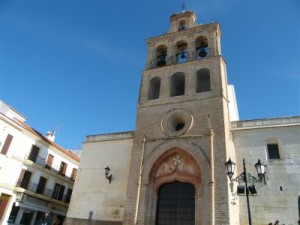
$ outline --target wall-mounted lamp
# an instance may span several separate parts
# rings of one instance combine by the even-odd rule
[[[109,182],[110,184],[112,179],[112,174],[110,175],[108,175],[110,171],[110,168],[107,166],[105,169],[105,175],[107,180],[108,178]]]

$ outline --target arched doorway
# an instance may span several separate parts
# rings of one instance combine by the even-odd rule
[[[171,183],[167,183],[160,186],[158,192],[156,219],[156,225],[195,225],[195,188],[192,184],[175,181]]]
[[[194,157],[189,152],[179,148],[175,147],[169,150],[164,152],[156,161],[153,165],[150,173],[149,180],[152,187],[154,200],[152,205],[155,210],[153,213],[154,216],[152,225],[195,225],[198,220],[196,213],[199,209],[199,196],[202,176],[200,168]]]
[[[210,212],[208,211],[211,207],[211,190],[209,184],[210,178],[209,180],[210,168],[207,160],[202,150],[182,140],[171,140],[159,146],[148,156],[143,168],[138,209],[137,214],[137,225],[155,225],[157,216],[158,198],[159,190],[163,185],[178,182],[192,185],[195,190],[193,195],[194,203],[194,225],[211,224],[210,219]],[[202,171],[206,171],[206,173],[202,173]]]

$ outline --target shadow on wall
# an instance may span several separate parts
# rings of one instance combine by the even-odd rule
[[[85,219],[73,218],[66,218],[64,224],[65,225],[122,225],[122,221],[98,221]]]

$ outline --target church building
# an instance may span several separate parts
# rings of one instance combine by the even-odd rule
[[[277,220],[286,225],[296,225],[299,219],[300,185],[300,116],[240,121],[233,85],[227,83],[226,63],[221,53],[221,33],[219,23],[197,24],[195,12],[184,11],[170,16],[170,30],[165,34],[147,39],[148,50],[145,68],[142,73],[137,110],[136,127],[134,131],[87,136],[83,144],[81,159],[65,224],[70,225],[92,224],[105,225],[240,225],[248,224],[265,225]]]

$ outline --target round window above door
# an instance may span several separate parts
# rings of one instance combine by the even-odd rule
[[[167,112],[162,119],[161,124],[162,129],[164,133],[165,133],[169,136],[180,136],[186,133],[191,127],[193,123],[193,118],[191,113],[181,108],[176,108]]]

